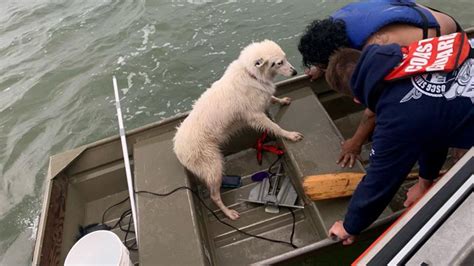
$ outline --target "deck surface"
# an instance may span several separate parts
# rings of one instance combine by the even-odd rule
[[[137,195],[139,242],[140,257],[139,261],[141,265],[196,265],[205,265],[206,261],[197,224],[192,195],[189,191],[179,191],[167,197],[159,197],[141,194]],[[175,131],[169,131],[160,135],[137,143],[134,147],[135,175],[135,187],[136,191],[144,190],[159,193],[166,193],[178,187],[190,185],[183,168],[179,163],[172,150],[172,139]]]
[[[222,194],[224,202],[239,211],[241,216],[237,221],[231,221],[227,220],[208,198],[206,201],[215,211],[221,217],[227,222],[250,233],[278,240],[289,241],[293,222],[291,214],[286,208],[280,208],[280,214],[273,214],[267,213],[263,205],[241,202],[247,198],[251,189],[258,185],[250,179],[252,173],[268,169],[269,165],[275,160],[276,155],[265,153],[262,165],[257,164],[255,149],[248,149],[226,158],[226,174],[237,174],[243,176],[242,187],[237,189],[223,190]],[[245,265],[292,250],[293,248],[288,245],[270,242],[246,236],[220,223],[207,211],[206,226],[209,232],[210,248],[213,252],[216,265]],[[320,239],[310,214],[305,210],[295,210],[296,221],[294,243],[299,247],[315,242]]]
[[[293,250],[289,245],[269,242],[244,235],[221,223],[188,192],[182,191],[165,198],[141,195],[137,197],[139,222],[140,264],[151,265],[158,262],[169,265],[201,265],[205,264],[228,265],[245,265]],[[307,175],[344,171],[335,162],[340,151],[340,141],[342,136],[310,87],[290,91],[284,95],[293,98],[292,104],[285,107],[274,107],[273,114],[276,122],[287,130],[303,132],[305,139],[298,143],[283,142],[286,152],[284,163],[285,170],[295,186],[299,197],[299,204],[307,204],[304,209],[296,210],[296,226],[294,243],[300,247],[316,242],[325,238],[330,225],[336,220],[343,218],[349,198],[342,198],[308,203],[301,186],[302,178]],[[236,189],[222,190],[222,198],[226,205],[240,212],[241,216],[237,221],[229,221],[210,200],[206,188],[201,185],[196,185],[192,176],[188,177],[172,151],[172,139],[175,132],[174,127],[166,132],[151,138],[140,140],[134,145],[135,189],[164,193],[184,185],[199,189],[200,195],[222,220],[250,233],[285,241],[289,241],[293,221],[291,213],[282,207],[279,214],[266,213],[264,206],[243,202],[257,183],[251,181],[250,175],[259,171],[266,170],[276,157],[271,154],[265,154],[263,165],[257,165],[255,150],[246,148],[225,158],[225,173],[231,175],[239,175],[243,177],[243,186]],[[363,172],[362,166],[358,163],[356,169]],[[254,134],[242,137],[248,142],[248,138]]]
[[[310,88],[304,88],[284,95],[293,99],[292,104],[285,109],[277,113],[276,120],[282,127],[288,130],[296,130],[304,134],[304,140],[298,143],[294,143],[284,140],[285,146],[291,155],[291,159],[302,183],[304,176],[347,171],[337,165],[336,162],[340,153],[340,143],[342,137],[324,108]],[[322,231],[327,232],[334,221],[342,219],[345,213],[350,198],[346,197],[344,198],[317,201],[314,203],[322,221],[323,227]],[[352,171],[363,171],[361,165],[357,163]]]

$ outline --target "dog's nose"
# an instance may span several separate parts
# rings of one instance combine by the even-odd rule
[[[293,76],[297,75],[297,71],[294,69],[292,69],[292,76]]]

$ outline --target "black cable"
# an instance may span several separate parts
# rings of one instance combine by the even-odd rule
[[[125,232],[124,240],[123,241],[124,245],[130,250],[138,250],[135,246],[137,245],[136,241],[133,242],[132,245],[127,245],[129,233],[130,234],[131,233],[135,234],[135,230],[131,230],[132,216],[132,212],[130,208],[122,213],[119,219],[114,228],[118,225],[119,229],[123,232]],[[127,226],[127,228],[124,228],[122,222],[127,216],[129,216],[129,220]]]
[[[295,234],[296,221],[296,217],[293,210],[289,207],[287,207],[290,212],[291,212],[293,221],[292,226],[292,232],[290,238],[290,243],[291,243],[293,248],[298,248],[293,244],[294,232]]]
[[[130,215],[132,211],[130,210],[132,209],[129,209],[124,212],[123,212],[116,225],[118,225],[120,230],[124,232],[128,232],[126,231],[128,230],[122,227],[122,222],[126,217],[126,216]]]
[[[298,248],[293,242],[295,231],[296,221],[296,217],[293,210],[291,208],[287,207],[291,214],[293,219],[291,236],[290,237],[290,242],[279,240],[272,239],[257,235],[251,234],[240,229],[220,219],[214,212],[204,201],[197,192],[190,188],[185,186],[181,186],[176,188],[169,192],[165,193],[160,193],[145,191],[135,191],[136,195],[137,194],[143,193],[161,197],[165,197],[175,193],[180,190],[188,190],[193,193],[205,208],[221,223],[245,235],[272,242],[290,245],[294,248]],[[131,212],[131,208],[122,213],[120,217],[116,223],[112,226],[110,230],[114,229],[118,226],[121,231],[125,232],[124,245],[130,250],[138,250],[135,247],[137,244],[136,240],[130,247],[127,243],[129,233],[136,233],[131,228],[132,219]],[[130,198],[128,197],[123,200],[107,208],[104,212],[102,216],[102,224],[106,223],[105,222],[105,216],[108,211],[113,208],[120,205],[127,201]],[[278,156],[278,158],[272,163],[268,169],[269,175],[270,173],[269,179],[276,174],[270,171],[274,166],[283,156]],[[127,228],[123,228],[122,222],[128,214],[130,217],[128,223]]]
[[[137,248],[135,248],[136,244],[136,240],[130,247],[127,243],[128,241],[128,237],[129,233],[135,233],[134,231],[130,229],[132,220],[131,212],[132,213],[131,209],[128,209],[122,213],[118,220],[113,226],[109,226],[108,230],[112,230],[116,228],[118,226],[121,231],[125,232],[125,235],[123,243],[130,250],[137,250]],[[122,204],[128,200],[129,200],[129,196],[121,201],[107,208],[104,212],[102,216],[102,224],[105,224],[105,217],[107,212],[113,208]],[[125,219],[127,215],[131,215],[130,216],[127,228],[123,228],[122,221]]]
[[[292,232],[290,238],[290,242],[279,240],[272,239],[257,235],[254,235],[244,231],[220,219],[214,212],[204,201],[198,194],[197,192],[190,188],[185,186],[181,186],[167,193],[158,193],[141,190],[142,191],[135,191],[136,194],[140,194],[143,193],[161,197],[165,197],[170,195],[174,193],[179,190],[188,190],[193,193],[207,210],[221,223],[247,236],[256,238],[276,243],[280,243],[289,245],[296,249],[298,247],[293,243],[293,239],[295,230],[296,218],[292,210],[288,208],[292,214],[293,220]]]
[[[271,170],[275,165],[276,163],[280,161],[283,156],[282,155],[278,155],[277,159],[274,161],[272,163],[269,167],[267,171],[270,175],[271,176],[273,176],[277,173],[273,173]]]
[[[282,155],[278,155],[277,159],[273,162],[272,163],[269,167],[267,171],[269,173],[268,180],[270,185],[271,186],[272,183],[272,178],[277,174],[271,171],[271,170],[277,162],[279,162],[283,156]],[[271,189],[271,187],[270,186],[270,189]]]
[[[102,224],[105,224],[105,216],[108,211],[113,208],[124,203],[125,202],[129,199],[128,195],[125,199],[107,208],[104,212],[102,216]],[[115,228],[117,225],[117,224],[113,227],[111,228]]]
[[[124,243],[126,247],[130,250],[138,250],[135,246],[137,245],[137,241],[135,239],[134,244],[133,242],[131,246],[128,246],[127,241],[128,243],[128,235],[130,232],[135,233],[134,231],[130,230],[132,219],[133,218],[131,214],[131,210],[130,209],[130,213],[128,225],[124,239]]]
[[[121,215],[119,219],[114,225],[110,227],[110,230],[112,230],[116,228],[118,225],[119,227],[123,232],[125,230],[121,227],[121,223],[124,218],[131,213],[131,209],[127,209],[129,210],[124,211]]]

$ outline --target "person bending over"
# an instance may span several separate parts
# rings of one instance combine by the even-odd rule
[[[458,23],[450,16],[441,12],[420,5],[411,0],[379,0],[377,1],[366,1],[351,3],[334,12],[329,18],[315,20],[308,25],[300,40],[298,47],[303,59],[303,63],[306,68],[305,74],[311,75],[311,79],[316,79],[323,75],[330,56],[337,48],[346,47],[360,50],[371,44],[384,44],[397,43],[404,46],[418,40],[447,34],[462,30]],[[343,167],[348,166],[352,168],[363,144],[372,132],[375,124],[375,114],[366,108],[361,122],[354,136],[343,142],[341,146],[341,154],[337,163]]]
[[[354,192],[343,221],[336,221],[328,233],[337,236],[347,245],[354,242],[355,236],[370,225],[382,213],[416,162],[419,164],[420,188],[424,189],[429,187],[438,174],[446,158],[448,147],[468,149],[474,145],[474,91],[470,88],[461,86],[474,83],[474,59],[467,59],[460,68],[450,73],[430,73],[389,82],[383,80],[402,60],[401,48],[397,43],[388,45],[369,45],[362,53],[356,49],[346,48],[341,49],[332,55],[325,76],[331,88],[354,98],[355,101],[361,103],[377,116],[370,156],[370,164],[364,177]],[[433,92],[426,83],[443,86],[447,89]],[[416,82],[421,80],[427,83]]]

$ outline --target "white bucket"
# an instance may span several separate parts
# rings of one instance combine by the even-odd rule
[[[71,249],[68,254],[65,261],[65,266],[94,265],[104,265],[125,266],[129,266],[133,265],[130,260],[128,250],[121,241],[118,236],[110,231],[104,230],[100,230],[88,234],[80,239]]]

